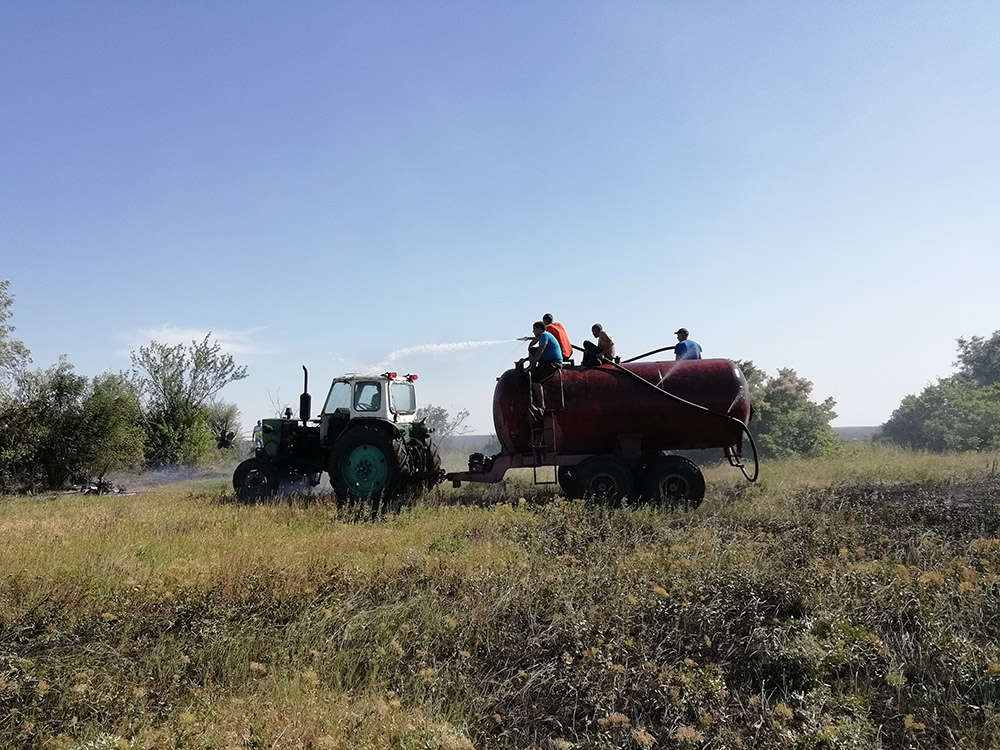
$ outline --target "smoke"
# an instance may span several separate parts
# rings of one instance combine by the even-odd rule
[[[177,483],[188,481],[223,480],[228,484],[236,466],[243,457],[234,458],[221,460],[216,464],[196,468],[176,467],[162,467],[134,473],[118,472],[111,472],[104,478],[109,482],[122,486],[132,494],[136,492],[145,492]]]
[[[426,344],[408,347],[392,351],[385,358],[374,364],[360,364],[355,361],[347,360],[342,360],[347,369],[358,372],[377,372],[389,369],[396,363],[402,360],[419,356],[440,357],[447,357],[481,348],[505,344],[517,343],[517,339],[471,341],[434,344]]]

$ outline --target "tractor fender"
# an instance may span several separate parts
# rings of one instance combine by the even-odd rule
[[[350,421],[346,427],[337,438],[338,442],[345,435],[352,430],[364,427],[368,429],[375,429],[383,432],[389,440],[403,439],[405,433],[396,425],[383,419],[373,418],[355,418]]]

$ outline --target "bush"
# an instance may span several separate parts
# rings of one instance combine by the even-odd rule
[[[131,469],[140,464],[143,448],[142,423],[135,391],[123,377],[109,374],[90,380],[73,372],[73,367],[63,359],[59,364],[45,371],[23,372],[17,378],[17,393],[0,408],[0,489],[7,491],[20,489],[60,488],[72,480],[81,481],[112,471]]]

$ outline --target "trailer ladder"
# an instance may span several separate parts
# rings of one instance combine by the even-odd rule
[[[548,389],[549,397],[546,403],[554,406],[542,410],[540,422],[532,416],[531,427],[531,439],[533,482],[537,485],[550,485],[559,483],[556,469],[558,447],[556,443],[555,422],[555,412],[561,411],[565,406],[565,397],[562,376],[563,372],[560,367],[554,375],[558,380],[558,389]],[[551,466],[553,470],[550,479],[540,479],[538,470],[542,466]],[[533,401],[533,396],[529,394],[529,404]],[[532,408],[537,408],[532,402]]]
[[[541,424],[533,424],[531,433],[532,467],[534,484],[539,485],[557,484],[555,468],[550,479],[540,479],[539,470],[540,466],[554,465],[556,451],[555,420],[552,411],[544,411]]]

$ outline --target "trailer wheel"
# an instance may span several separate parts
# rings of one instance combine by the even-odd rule
[[[631,473],[627,467],[614,458],[595,456],[587,459],[574,468],[573,476],[581,491],[583,498],[610,505],[617,505],[632,492],[633,482]]]
[[[640,497],[641,501],[671,508],[695,509],[701,504],[705,493],[705,479],[699,468],[689,459],[675,455],[659,455],[652,458],[642,471],[640,477]]]
[[[557,469],[557,481],[564,495],[568,499],[581,499],[583,496],[583,491],[576,477],[575,471],[577,467],[573,466],[559,466]]]
[[[278,491],[279,479],[277,471],[268,461],[257,458],[250,458],[239,464],[234,472],[233,479],[233,485],[238,501],[245,503],[257,503],[274,495]]]
[[[332,452],[329,468],[331,483],[338,498],[345,501],[356,500],[371,501],[373,516],[377,515],[395,493],[405,466],[405,454],[401,442],[392,440],[383,430],[370,425],[363,425],[346,430],[337,441]]]

